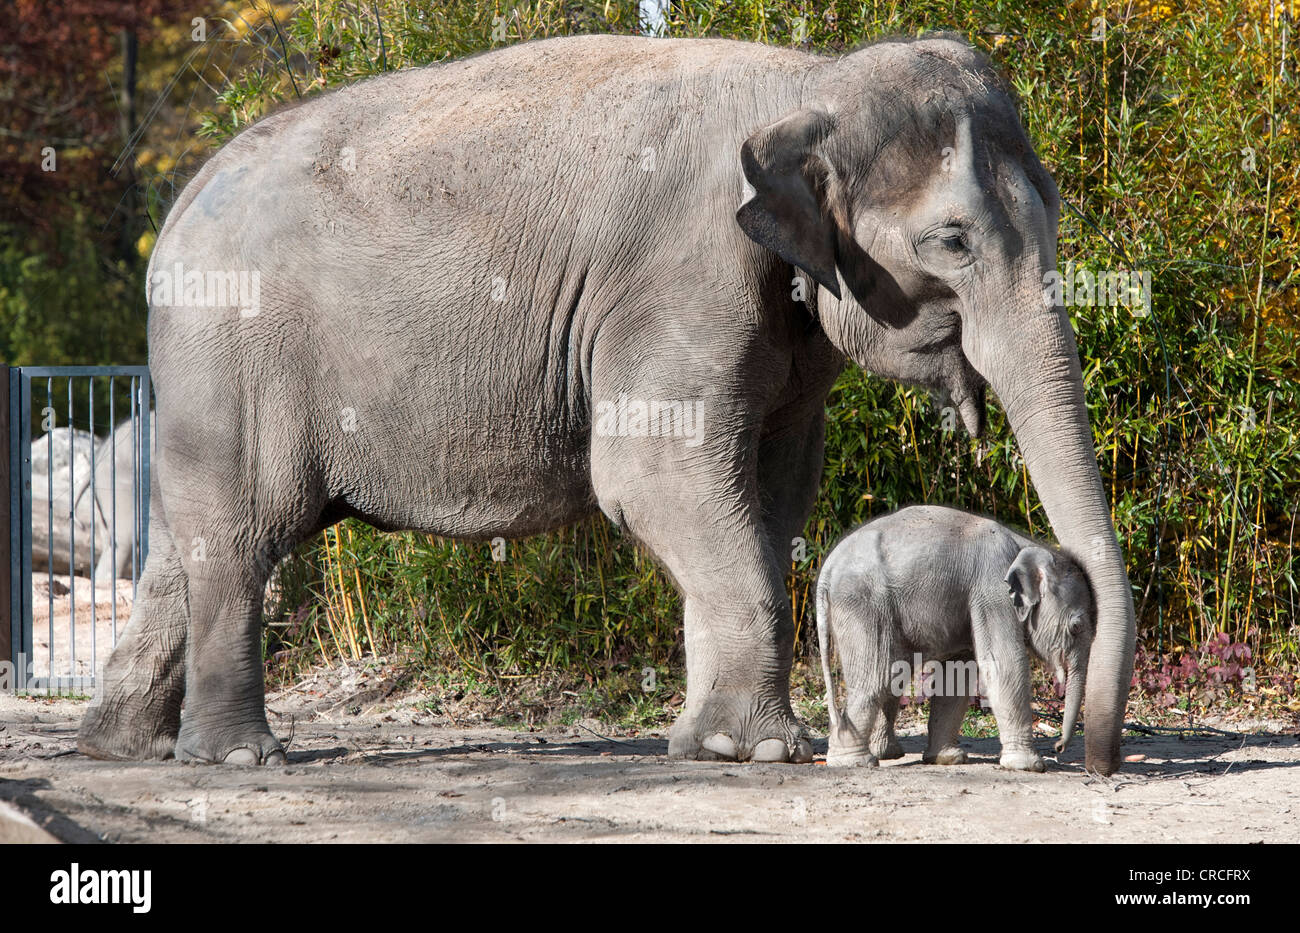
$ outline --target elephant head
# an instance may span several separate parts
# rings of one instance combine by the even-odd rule
[[[1021,623],[1026,625],[1029,644],[1036,655],[1052,666],[1057,678],[1067,688],[1061,736],[1055,746],[1058,753],[1064,751],[1073,735],[1083,697],[1087,677],[1089,654],[1094,636],[1092,594],[1086,578],[1073,560],[1044,548],[1030,546],[1021,550],[1004,577],[1013,606]]]
[[[984,430],[984,386],[992,387],[1005,411],[1060,546],[1081,564],[1096,596],[1096,626],[1086,698],[1086,766],[1107,775],[1118,767],[1120,736],[1133,664],[1135,625],[1129,582],[1101,483],[1085,401],[1079,356],[1066,309],[1052,302],[1044,284],[1055,270],[1059,196],[1020,124],[1013,100],[988,62],[961,40],[927,39],[878,43],[812,69],[804,85],[802,106],[754,132],[740,149],[747,190],[736,219],[746,235],[816,280],[819,325],[840,351],[871,372],[931,389],[950,398],[973,436]]]

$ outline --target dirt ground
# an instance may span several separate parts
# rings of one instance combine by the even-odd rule
[[[18,813],[63,841],[362,842],[602,841],[729,842],[885,841],[1076,842],[1300,842],[1300,738],[1293,722],[1234,723],[1229,734],[1131,736],[1125,743],[1126,756],[1146,756],[1107,780],[1083,774],[1081,740],[1043,774],[1010,773],[996,767],[997,739],[968,739],[972,763],[953,767],[921,765],[922,735],[903,738],[907,757],[874,770],[827,769],[822,762],[801,766],[668,761],[665,734],[602,738],[597,721],[529,733],[464,722],[452,726],[419,696],[387,697],[382,686],[346,672],[327,689],[303,684],[268,698],[272,726],[288,746],[289,767],[277,770],[161,763],[92,762],[75,751],[75,731],[85,701],[0,696],[0,812]]]
[[[113,647],[114,625],[118,634],[124,629],[132,608],[133,584],[131,580],[100,581],[96,588],[86,577],[51,574],[42,571],[33,573],[33,647],[32,674],[44,678],[51,672],[51,648],[53,648],[53,675],[90,678],[108,658]],[[71,625],[71,600],[76,597],[76,626]],[[76,663],[71,662],[75,651]]]

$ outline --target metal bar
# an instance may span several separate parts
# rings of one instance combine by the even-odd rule
[[[76,675],[76,639],[75,635],[76,613],[76,593],[75,589],[76,573],[75,559],[76,535],[75,455],[75,447],[76,439],[74,425],[73,396],[73,378],[69,377],[67,383],[69,454],[69,609],[69,659],[68,674],[70,678]]]
[[[131,389],[132,469],[133,500],[132,552],[132,604],[134,608],[136,599],[139,574],[139,468],[138,464],[139,454],[137,411],[138,395],[138,379],[132,376]]]
[[[60,366],[38,367],[22,367],[22,372],[29,377],[36,378],[80,376],[132,376],[137,377],[148,374],[148,366],[136,365],[138,366]]]
[[[17,688],[23,690],[28,687],[29,673],[34,674],[34,660],[32,622],[33,609],[31,583],[32,540],[31,529],[31,380],[20,370],[12,370],[10,384],[11,426],[17,425],[18,469],[17,496],[18,531],[12,540],[17,541],[18,557],[14,562],[20,572],[14,583],[17,600],[15,624],[18,629],[18,656],[24,661],[18,672]]]
[[[141,399],[141,410],[142,432],[141,455],[142,464],[139,487],[142,501],[141,514],[141,573],[148,554],[148,535],[149,531],[152,451],[152,429],[150,409],[151,397],[151,377],[147,369],[140,377],[142,386]]]
[[[110,375],[109,385],[110,423],[113,429],[113,447],[110,471],[111,490],[110,497],[110,525],[113,530],[110,540],[110,557],[113,568],[112,575],[113,597],[111,614],[112,634],[114,647],[116,646],[117,638],[116,572],[117,574],[116,537],[116,432],[115,407],[115,379]]]
[[[0,502],[0,607],[7,607],[9,614],[9,622],[0,626],[0,663],[8,661],[13,663],[15,669],[20,665],[16,650],[17,634],[14,630],[15,613],[13,582],[15,576],[12,558],[18,553],[16,541],[12,540],[18,523],[14,520],[15,511],[13,507],[17,476],[14,441],[11,429],[13,424],[10,400],[11,370],[7,365],[0,363],[0,488],[3,492]]]
[[[17,462],[18,480],[14,485],[14,510],[18,517],[18,527],[10,539],[17,551],[12,564],[18,569],[18,577],[13,581],[14,593],[12,597],[14,610],[13,628],[17,629],[18,657],[22,662],[18,669],[17,690],[27,690],[28,673],[35,673],[35,656],[32,652],[31,623],[31,380],[19,369],[11,369],[9,373],[9,429],[18,431],[17,443],[18,457]]]
[[[48,616],[49,638],[47,694],[53,681],[54,629],[53,598],[53,509],[53,454],[52,443],[55,425],[51,422],[50,429],[46,432],[47,450],[47,463],[46,467],[47,481],[47,517],[49,522],[47,579],[49,584],[48,589]],[[45,412],[47,416],[54,411],[52,404],[52,378],[46,378],[47,403]]]
[[[96,463],[97,438],[95,434],[94,411],[94,391],[95,377],[88,377],[88,412],[91,441],[90,516],[90,569],[91,593],[90,604],[91,626],[91,677],[95,676],[98,670],[96,609],[97,605],[96,576],[95,533],[98,515]]]

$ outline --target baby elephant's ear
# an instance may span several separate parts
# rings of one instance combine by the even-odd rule
[[[1054,558],[1050,551],[1040,547],[1026,547],[1020,551],[1004,578],[1009,587],[1010,597],[1021,622],[1027,621],[1033,609],[1042,598],[1042,592],[1046,585]]]
[[[740,148],[747,197],[736,213],[737,222],[748,237],[806,272],[839,299],[841,294],[836,268],[834,228],[823,200],[829,168],[816,149],[834,127],[833,118],[823,110],[809,108],[798,110],[752,134]]]

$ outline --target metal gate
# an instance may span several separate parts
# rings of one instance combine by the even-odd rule
[[[0,627],[0,666],[8,659],[8,669],[0,669],[0,689],[77,695],[92,693],[96,674],[112,649],[133,605],[148,545],[149,477],[153,437],[150,414],[151,385],[147,366],[0,367],[0,484],[8,488],[0,509],[0,604],[7,619]],[[43,615],[42,626],[34,632],[35,615]],[[66,625],[59,617],[66,607]]]

